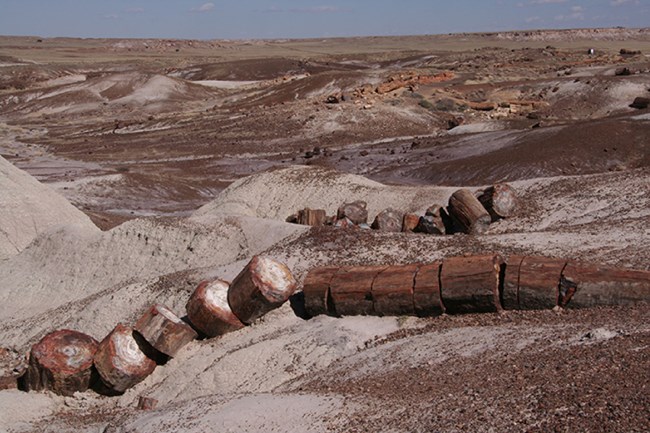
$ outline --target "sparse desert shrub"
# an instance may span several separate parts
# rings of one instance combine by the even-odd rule
[[[433,104],[429,101],[424,99],[420,101],[419,100],[418,105],[426,109],[430,110],[434,110],[435,108]]]

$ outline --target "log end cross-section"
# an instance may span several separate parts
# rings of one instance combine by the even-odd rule
[[[203,281],[197,287],[186,305],[187,316],[192,325],[207,337],[214,337],[243,328],[244,324],[234,315],[228,303],[228,299],[229,282],[217,279],[215,280]]]
[[[262,316],[284,304],[295,291],[297,287],[297,282],[286,265],[267,257],[255,256],[233,281],[228,292],[228,302],[233,312],[243,324],[250,324]]]
[[[501,267],[504,263],[503,259],[498,255],[487,255],[485,256],[459,257],[448,258],[443,260],[441,272],[441,289],[442,301],[448,312],[452,314],[461,313],[495,312],[501,310],[499,290]]]
[[[94,365],[99,374],[104,385],[111,390],[120,394],[143,380],[153,372],[156,366],[155,361],[146,356],[144,349],[134,336],[133,328],[118,323],[114,330],[100,343],[94,359]]]
[[[77,392],[82,392],[87,390],[91,384],[93,359],[98,346],[97,341],[88,335],[72,330],[58,330],[47,335],[32,347],[29,358],[29,363],[24,382],[26,390],[49,390],[59,395],[70,396]]]
[[[157,304],[150,307],[137,322],[134,327],[135,331],[139,334],[154,348],[158,351],[168,356],[172,357],[176,355],[180,349],[193,340],[197,338],[197,334],[189,325],[184,322],[165,306]]]

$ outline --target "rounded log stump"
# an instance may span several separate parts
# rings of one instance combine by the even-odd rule
[[[154,348],[158,351],[170,357],[174,357],[182,347],[198,337],[197,333],[187,324],[178,317],[168,308],[160,304],[155,304],[149,308],[137,322],[134,327],[135,331],[139,334]]]
[[[414,292],[414,305],[415,313],[421,317],[438,316],[445,313],[445,307],[442,301],[439,281],[441,262],[435,262],[430,264],[420,265],[417,273],[415,277]]]
[[[479,235],[486,232],[492,220],[488,212],[477,198],[467,189],[461,189],[452,194],[449,200],[448,212],[458,229],[464,233],[475,235]]]
[[[512,217],[516,212],[518,205],[518,197],[516,191],[508,184],[497,184],[486,189],[478,198],[478,199],[491,216],[492,222],[502,218]]]
[[[76,392],[85,392],[90,386],[91,382],[93,359],[99,344],[94,338],[80,332],[71,330],[58,330],[47,335],[38,343],[32,347],[29,357],[29,363],[24,382],[26,390],[49,390],[57,394],[65,396],[71,396]]]
[[[382,272],[387,267],[377,266],[359,266],[357,267],[347,267],[339,269],[332,279],[330,286],[331,297],[334,305],[335,314],[339,316],[375,315],[372,291],[373,283],[378,274]]]
[[[487,255],[485,256],[454,257],[443,260],[440,277],[442,300],[448,312],[452,314],[465,313],[494,312],[501,310],[499,291],[499,285],[501,266],[505,261],[498,255]]]
[[[187,316],[192,325],[202,333],[208,337],[215,337],[223,334],[241,329],[245,326],[235,315],[232,311],[228,303],[228,296],[229,282],[217,279],[216,280],[204,281],[199,284],[186,305]]]
[[[303,286],[303,291],[305,299],[305,310],[309,316],[314,317],[318,315],[327,314],[334,309],[334,305],[329,305],[331,301],[330,298],[330,284],[334,276],[338,272],[339,267],[322,267],[311,270],[306,277]]]
[[[419,266],[417,265],[394,265],[387,268],[376,277],[372,285],[372,296],[374,304],[374,313],[381,316],[390,316],[413,315],[415,311],[414,307],[413,290],[415,279]]]
[[[100,343],[94,358],[94,364],[103,383],[114,392],[122,393],[148,377],[155,370],[156,362],[146,356],[140,344],[135,338],[133,329],[122,324],[118,324],[114,330]]]
[[[255,256],[233,281],[228,292],[228,302],[233,312],[243,324],[250,324],[262,316],[284,304],[295,291],[297,287],[297,282],[286,265],[267,257]]]

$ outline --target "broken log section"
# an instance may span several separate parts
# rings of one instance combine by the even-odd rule
[[[366,223],[368,218],[367,203],[359,200],[341,205],[337,211],[337,219],[340,220],[347,218],[355,225]]]
[[[521,264],[525,257],[526,256],[512,255],[505,258],[505,273],[502,284],[501,303],[503,308],[507,310],[515,310],[519,309],[519,301],[518,297],[519,293],[519,273]]]
[[[372,283],[371,293],[372,293],[374,313],[380,316],[403,315],[413,315],[415,311],[414,307],[413,290],[415,279],[419,266],[417,265],[396,265],[388,267],[378,274]]]
[[[297,216],[297,220],[298,224],[312,226],[321,226],[325,225],[326,217],[326,211],[321,209],[314,209],[306,208],[299,211]]]
[[[429,316],[437,316],[445,313],[445,308],[441,299],[440,280],[440,272],[441,262],[435,262],[431,264],[420,265],[417,273],[415,277],[414,290],[413,294],[414,298],[414,308],[417,315],[422,317]]]
[[[187,316],[192,325],[207,337],[214,337],[243,328],[245,326],[235,315],[232,311],[228,303],[228,297],[229,283],[222,280],[216,279],[201,282],[194,291],[186,305]]]
[[[332,279],[338,270],[338,267],[321,267],[309,272],[305,279],[303,286],[303,291],[305,298],[305,309],[308,315],[312,317],[323,314],[333,313],[334,306],[330,298],[330,284]]]
[[[138,410],[154,410],[158,404],[159,403],[157,399],[152,398],[148,397],[140,396],[138,400],[137,407]]]
[[[515,214],[518,204],[518,198],[514,189],[509,184],[497,184],[486,189],[478,198],[479,201],[488,212],[490,215],[493,222],[501,218],[507,218],[512,216]]]
[[[104,385],[111,390],[117,393],[122,393],[143,380],[153,372],[156,366],[156,362],[148,357],[145,353],[148,348],[143,347],[143,343],[136,340],[133,329],[122,324],[118,324],[110,334],[100,343],[94,358],[94,365]]]
[[[335,314],[340,316],[359,315],[371,315],[375,314],[372,290],[373,280],[387,267],[378,267],[360,266],[358,267],[350,267],[340,268],[338,272],[334,275],[330,284],[330,292],[333,303]]]
[[[402,232],[402,223],[404,216],[399,212],[391,208],[388,208],[377,215],[374,220],[371,226],[372,229],[388,232]]]
[[[158,351],[168,356],[174,357],[182,347],[198,337],[197,333],[187,324],[180,319],[170,310],[166,307],[160,304],[155,304],[149,308],[137,322],[133,329],[139,334],[154,348]]]
[[[76,392],[86,391],[91,385],[93,359],[98,347],[98,343],[94,338],[77,331],[64,329],[53,332],[47,335],[32,347],[29,357],[29,362],[24,383],[26,389],[35,391],[48,390],[63,396],[71,396]]]
[[[460,231],[468,234],[477,235],[484,234],[492,220],[488,212],[481,203],[469,190],[461,189],[452,194],[449,200],[448,212]]]
[[[285,303],[294,292],[298,284],[286,265],[267,257],[255,256],[238,276],[233,280],[228,292],[228,302],[233,312],[243,324],[250,324],[260,317]]]
[[[501,267],[504,263],[503,259],[498,255],[487,255],[483,256],[454,257],[443,260],[440,277],[442,301],[448,313],[455,313],[497,312],[501,310],[499,286]]]

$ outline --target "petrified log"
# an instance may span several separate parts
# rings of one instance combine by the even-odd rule
[[[568,289],[560,299],[560,305],[575,308],[583,308],[608,305],[627,305],[650,301],[650,271],[635,270],[600,266],[573,262],[569,262],[562,273],[563,281],[573,284],[574,290]]]
[[[302,225],[315,226],[321,226],[325,225],[326,215],[326,211],[321,209],[314,209],[306,208],[299,211],[297,215],[297,223]]]
[[[297,288],[297,283],[287,266],[268,257],[255,256],[233,281],[228,292],[228,302],[233,312],[243,324],[250,324],[257,319],[286,302]]]
[[[166,307],[160,304],[155,304],[149,308],[137,322],[133,329],[140,334],[150,345],[158,351],[168,356],[172,357],[176,355],[180,349],[190,342],[198,337],[197,333],[170,310]]]
[[[563,259],[559,259],[535,256],[526,256],[521,264],[519,276],[518,303],[518,308],[524,310],[552,309],[559,304],[559,289],[562,272],[568,262]]]
[[[372,285],[372,293],[374,313],[381,316],[389,316],[410,315],[414,314],[414,309],[413,290],[415,279],[419,266],[414,264],[412,265],[398,265],[390,266],[376,276]]]
[[[518,199],[516,191],[509,184],[497,184],[488,188],[477,198],[490,215],[493,222],[501,218],[507,218],[513,216],[518,206]]]
[[[349,267],[341,268],[334,276],[330,284],[330,292],[333,303],[335,314],[340,316],[359,315],[374,315],[374,306],[372,292],[373,281],[379,273],[383,271],[387,267],[375,266],[360,266],[358,267]]]
[[[408,213],[404,215],[402,223],[402,232],[413,232],[416,228],[419,222],[420,217],[417,215],[409,213]]]
[[[444,224],[441,219],[437,220],[434,216],[430,215],[427,215],[420,217],[417,225],[414,232],[419,233],[431,234],[436,235],[441,235],[445,234]]]
[[[208,337],[214,337],[243,328],[245,326],[233,313],[228,303],[228,297],[229,283],[219,279],[204,281],[199,284],[190,298],[186,305],[187,316],[192,325],[202,333]]]
[[[435,262],[430,264],[420,265],[417,273],[415,277],[414,292],[414,303],[415,313],[419,316],[423,317],[430,316],[437,316],[445,313],[445,307],[442,301],[439,281],[440,275],[440,262]]]
[[[152,373],[156,366],[156,362],[145,355],[145,348],[135,338],[133,329],[122,324],[118,324],[114,330],[100,343],[94,358],[94,365],[103,383],[114,392],[121,393],[140,382]]]
[[[463,189],[457,191],[450,197],[449,202],[448,212],[460,230],[465,233],[477,235],[484,233],[488,228],[491,221],[491,217],[487,211],[479,201],[469,190]]]
[[[389,232],[401,232],[402,226],[403,214],[391,208],[388,208],[377,215],[372,224],[372,229]]]
[[[442,301],[448,313],[462,313],[495,312],[501,309],[499,297],[499,283],[501,266],[505,261],[498,255],[486,255],[484,256],[460,257],[447,258],[443,260],[440,277]]]
[[[155,409],[159,402],[158,400],[153,398],[149,397],[140,396],[138,400],[137,409],[142,410],[153,410]]]
[[[82,392],[87,390],[91,383],[93,359],[98,347],[97,340],[81,332],[63,329],[50,333],[32,347],[29,358],[29,365],[24,382],[26,390],[50,390],[58,395],[71,396],[76,392]]]
[[[501,299],[502,307],[507,310],[515,310],[519,309],[519,273],[521,264],[525,257],[526,256],[512,255],[505,258],[505,269],[504,280],[502,285],[503,289],[501,295]]]
[[[322,267],[311,270],[306,277],[303,286],[303,291],[305,299],[305,309],[308,315],[312,317],[323,314],[327,314],[333,307],[330,303],[330,284],[333,277],[338,271],[339,267]]]
[[[354,224],[358,225],[363,223],[367,223],[368,214],[367,209],[367,203],[364,201],[355,201],[350,203],[346,203],[339,207],[337,214],[337,219],[341,220],[342,219],[347,218],[351,220]]]

